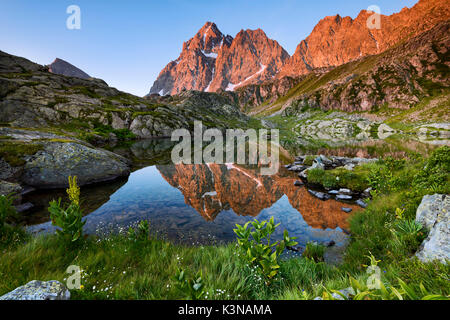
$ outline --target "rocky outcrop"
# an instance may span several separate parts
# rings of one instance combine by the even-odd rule
[[[239,107],[230,94],[198,93],[187,91],[177,96],[167,98],[157,97],[140,98],[117,90],[108,86],[104,81],[97,79],[84,79],[53,74],[44,68],[25,59],[0,52],[0,122],[2,126],[30,128],[51,128],[68,135],[80,137],[89,142],[117,140],[116,134],[133,133],[139,138],[164,137],[170,135],[173,130],[181,128],[192,129],[194,121],[200,121],[219,128],[233,127],[230,123],[244,127],[247,117],[239,111]]]
[[[421,203],[418,208],[416,214],[416,221],[429,230],[430,230],[428,237],[422,244],[416,255],[419,259],[425,262],[429,262],[437,259],[443,263],[450,261],[450,197],[447,195],[436,194],[424,196]]]
[[[73,77],[76,77],[84,79],[90,79],[91,77],[86,73],[80,69],[65,61],[61,59],[57,58],[48,66],[48,68],[49,72],[61,75]]]
[[[290,77],[284,77],[280,79],[275,79],[271,81],[266,81],[262,83],[258,84],[243,85],[243,86],[236,89],[235,92],[238,98],[240,104],[245,111],[253,112],[253,106],[258,106],[264,103],[273,103],[278,99],[286,95],[290,89],[299,83],[303,78],[301,77],[296,78]]]
[[[70,292],[63,284],[58,281],[53,280],[45,282],[34,280],[0,297],[0,300],[70,300]]]
[[[176,60],[169,63],[161,72],[150,90],[150,94],[171,95],[180,93],[184,90],[194,90],[212,92],[218,91],[219,89],[232,91],[236,88],[245,84],[256,83],[272,78],[281,68],[290,55],[275,41],[269,39],[261,29],[253,30],[241,30],[234,39],[230,36],[224,36],[213,22],[207,22],[193,38],[183,44],[183,49],[180,55]]]
[[[68,176],[77,176],[79,186],[100,182],[110,181],[118,178],[128,176],[130,172],[130,161],[123,157],[109,151],[96,148],[82,141],[53,134],[27,130],[4,128],[0,128],[0,134],[4,137],[0,142],[0,148],[7,145],[18,150],[32,150],[28,152],[23,151],[15,155],[14,161],[11,160],[11,156],[5,156],[5,159],[0,158],[14,168],[17,174],[9,179],[24,185],[40,188],[63,188],[68,186]],[[16,189],[17,185],[4,182],[1,189],[9,190]]]
[[[367,56],[381,53],[390,48],[401,41],[417,35],[432,28],[437,24],[450,18],[450,11],[446,0],[421,0],[411,9],[405,7],[401,12],[389,16],[381,15],[381,24],[379,29],[367,27],[367,22],[374,13],[364,10],[354,19],[337,15],[324,18],[315,26],[311,34],[299,44],[295,52],[276,77],[281,78],[285,76],[297,76],[308,73],[312,70],[317,68],[338,66]]]
[[[448,52],[450,45],[450,21],[442,23],[427,31],[381,54],[365,58],[336,68],[325,74],[311,74],[294,88],[290,98],[278,102],[280,108],[291,114],[293,109],[300,111],[308,107],[339,110],[350,112],[357,111],[375,111],[384,107],[395,109],[409,109],[427,97],[448,93],[450,82],[448,75],[450,71]]]

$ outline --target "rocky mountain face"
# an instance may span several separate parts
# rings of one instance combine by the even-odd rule
[[[329,81],[341,78],[340,72],[349,78],[343,82],[347,83],[355,77],[366,87],[376,82],[376,86],[386,86],[391,88],[377,97],[376,92],[368,93],[369,99],[354,99],[349,96],[355,95],[356,86],[348,92],[341,88],[332,94],[339,96],[345,101],[335,103],[333,99],[311,104],[323,106],[328,109],[336,107],[341,110],[367,110],[387,104],[395,108],[405,108],[417,103],[427,94],[428,89],[416,83],[414,89],[405,86],[402,81],[394,81],[388,77],[381,77],[366,84],[364,79],[355,76],[366,72],[374,66],[365,58],[374,56],[379,57],[391,48],[400,45],[450,19],[450,12],[446,0],[420,0],[416,5],[389,16],[381,15],[380,29],[367,27],[367,21],[371,21],[373,13],[364,10],[354,19],[337,15],[322,19],[315,27],[310,35],[299,44],[291,58],[276,41],[268,39],[262,30],[250,30],[242,31],[233,39],[221,43],[224,37],[213,23],[207,23],[198,34],[183,46],[183,52],[177,60],[169,64],[162,72],[152,88],[150,93],[173,94],[185,89],[204,91],[234,91],[242,110],[250,114],[264,113],[271,114],[284,110],[293,96],[314,92]],[[367,65],[361,64],[359,69],[349,73],[347,69],[349,63],[357,63],[361,61],[368,61]],[[391,63],[385,72],[405,73]],[[390,52],[391,59],[394,53],[401,57],[401,51]],[[361,101],[362,105],[357,108],[356,103]],[[394,77],[402,78],[403,74],[398,74]],[[429,67],[424,61],[422,67]],[[416,54],[410,50],[408,54]],[[333,82],[331,87],[337,84]]]
[[[272,78],[278,72],[290,55],[275,41],[270,39],[261,29],[255,30],[241,30],[234,39],[230,36],[222,34],[214,23],[207,22],[193,38],[183,44],[183,49],[178,59],[169,63],[162,71],[150,90],[150,94],[158,93],[162,95],[179,93],[184,90],[193,90],[214,92],[220,89],[232,91],[237,87],[245,84],[259,82]]]
[[[427,98],[441,98],[448,101],[450,82],[450,61],[449,57],[450,39],[450,20],[439,24],[430,30],[423,33],[378,55],[368,57],[338,67],[327,73],[321,75],[311,74],[291,90],[288,95],[278,101],[278,107],[286,114],[295,114],[303,112],[304,108],[312,107],[326,110],[333,109],[351,112],[356,111],[375,111],[383,108],[398,109],[408,109]],[[436,105],[436,111],[439,115],[439,105]]]
[[[295,52],[276,76],[280,78],[287,76],[299,76],[317,68],[338,66],[365,56],[381,53],[403,40],[410,38],[430,29],[437,24],[450,18],[450,10],[447,0],[421,0],[411,9],[405,8],[398,13],[389,16],[381,15],[381,22],[380,29],[371,29],[367,27],[367,22],[374,13],[364,10],[354,19],[337,15],[324,18],[315,26],[311,34],[299,44]]]
[[[91,78],[88,74],[78,68],[67,62],[61,59],[57,58],[56,58],[53,63],[51,63],[48,67],[48,71],[52,73],[66,76],[82,78],[83,79],[87,79]]]

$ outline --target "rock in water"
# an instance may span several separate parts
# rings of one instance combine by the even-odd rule
[[[14,290],[0,297],[0,300],[70,300],[70,292],[63,284],[58,281],[53,280],[51,281],[45,282],[34,280],[25,285],[17,288]]]
[[[363,208],[367,208],[368,204],[367,206],[367,203],[360,199],[359,198],[356,202],[356,204]]]
[[[352,198],[352,196],[346,195],[337,195],[336,198],[336,200],[351,200]]]
[[[317,198],[321,200],[326,200],[330,199],[330,195],[326,194],[326,193],[310,190],[308,190],[309,193]]]
[[[294,186],[302,186],[305,184],[301,181],[298,180],[294,182]]]
[[[442,263],[446,263],[450,258],[450,197],[447,195],[436,194],[424,196],[421,203],[418,208],[416,214],[416,221],[422,224],[426,228],[430,230],[429,236],[422,244],[416,255],[422,262],[429,262],[435,260],[440,260]]]

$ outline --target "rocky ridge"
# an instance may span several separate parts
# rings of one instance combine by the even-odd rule
[[[256,83],[273,78],[290,56],[276,41],[269,39],[261,29],[253,30],[242,30],[234,37],[223,35],[214,23],[208,21],[193,38],[183,44],[182,52],[176,60],[169,63],[161,72],[150,90],[150,94],[171,95],[180,93],[184,90],[194,90],[212,92],[223,90],[233,91],[237,87],[250,83]]]
[[[449,80],[450,66],[448,52],[450,45],[450,21],[441,24],[381,54],[365,58],[355,62],[340,66],[324,74],[311,74],[289,91],[286,96],[274,103],[273,111],[281,110],[286,114],[301,113],[304,108],[312,107],[327,110],[340,110],[349,112],[358,111],[376,111],[384,108],[402,110],[410,109],[426,98],[440,95],[448,97],[450,84]]]
[[[363,9],[355,19],[338,15],[326,17],[317,24],[309,36],[298,45],[296,51],[283,67],[277,77],[281,78],[285,76],[298,76],[308,73],[312,70],[318,68],[339,66],[366,56],[380,54],[401,41],[420,34],[432,28],[437,24],[450,18],[450,11],[446,0],[421,0],[411,8],[404,7],[400,12],[389,16],[381,15],[380,28],[368,28],[368,21],[374,13]]]

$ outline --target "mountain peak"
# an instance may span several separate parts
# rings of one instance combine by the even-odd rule
[[[56,74],[57,74],[85,79],[90,79],[91,77],[86,73],[85,72],[66,61],[62,59],[58,58],[56,58],[49,66],[49,72]]]
[[[230,35],[225,36],[213,22],[207,22],[192,38],[184,43],[182,52],[177,60],[168,64],[162,71],[150,90],[150,94],[157,93],[162,95],[179,93],[183,90],[216,91],[220,89],[233,89],[244,82],[259,81],[273,77],[282,65],[289,57],[287,53],[277,42],[267,38],[263,30],[241,30],[234,40]]]

